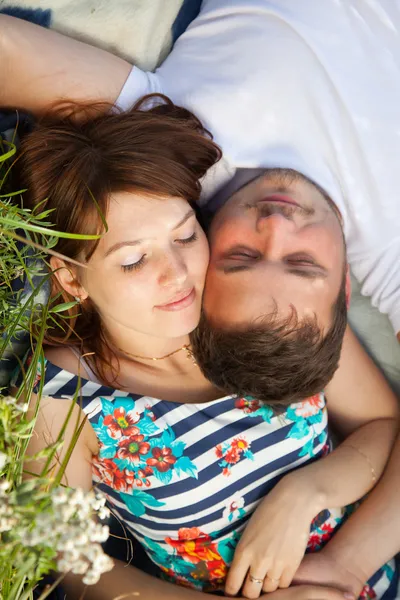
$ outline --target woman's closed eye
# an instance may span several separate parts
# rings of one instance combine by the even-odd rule
[[[143,254],[140,259],[134,262],[124,263],[126,264],[121,265],[122,270],[125,272],[129,272],[134,270],[138,270],[143,266],[145,262],[146,254]]]
[[[175,241],[180,244],[185,245],[195,242],[198,238],[198,236],[197,232],[194,232],[192,235],[186,238],[180,239],[176,239]]]

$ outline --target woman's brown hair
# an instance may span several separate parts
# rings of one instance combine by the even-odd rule
[[[121,113],[109,106],[101,105],[69,106],[67,113],[64,106],[41,119],[30,134],[22,141],[19,168],[20,182],[27,191],[24,196],[24,206],[33,209],[40,204],[41,208],[52,209],[51,218],[56,229],[67,233],[96,234],[105,231],[101,215],[106,216],[110,194],[118,192],[132,192],[157,197],[181,197],[193,205],[199,199],[201,188],[200,180],[206,172],[221,157],[221,152],[201,123],[190,111],[175,105],[166,97],[152,94],[140,100],[129,112]],[[49,344],[78,346],[82,352],[93,352],[92,363],[101,380],[111,383],[105,372],[105,365],[110,363],[111,351],[103,335],[99,317],[89,299],[78,307],[71,309],[68,320],[58,318],[57,323],[48,330],[45,342]],[[89,260],[98,242],[60,238],[54,249],[68,258]],[[52,298],[62,293],[57,302],[64,302],[72,299],[60,286],[53,276]]]

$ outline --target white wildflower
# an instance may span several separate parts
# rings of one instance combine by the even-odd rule
[[[2,471],[5,467],[9,461],[9,459],[7,455],[5,453],[1,452],[0,453],[0,471]]]
[[[7,491],[11,486],[11,482],[7,480],[3,480],[1,481],[0,482],[0,498],[3,494],[3,493]]]

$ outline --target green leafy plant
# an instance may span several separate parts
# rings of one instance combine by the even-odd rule
[[[51,223],[51,212],[44,209],[44,203],[33,212],[25,208],[22,201],[24,190],[13,190],[10,184],[11,162],[16,156],[15,142],[2,142],[0,137],[0,481],[0,600],[29,600],[35,597],[46,598],[67,572],[81,574],[86,585],[96,583],[100,575],[112,567],[112,562],[103,552],[100,544],[108,538],[108,528],[99,521],[109,516],[104,497],[93,491],[88,493],[63,487],[61,482],[70,456],[85,422],[76,423],[73,438],[65,453],[66,458],[60,463],[57,458],[67,424],[72,417],[72,408],[56,441],[37,456],[28,456],[27,450],[41,402],[42,385],[36,395],[35,406],[29,406],[38,371],[44,368],[43,340],[46,329],[51,323],[55,312],[59,313],[68,310],[71,302],[49,307],[48,296],[50,273],[46,265],[48,254],[53,253],[58,237],[78,237],[55,231]],[[17,365],[21,374],[17,389],[11,397],[8,390],[11,371]],[[59,573],[54,583],[37,594],[38,586],[45,576],[54,572]],[[40,474],[29,473],[29,461],[42,459],[43,468]],[[28,350],[30,355],[29,365],[24,363],[22,356]],[[88,240],[99,236],[83,236]]]

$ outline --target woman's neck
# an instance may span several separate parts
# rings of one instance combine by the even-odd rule
[[[118,325],[113,324],[113,326],[106,326],[104,332],[106,339],[116,354],[124,356],[144,365],[150,365],[159,367],[163,370],[172,366],[177,366],[181,363],[185,364],[190,356],[186,349],[190,344],[189,336],[187,335],[174,338],[165,338],[147,335],[140,332],[125,329]]]

